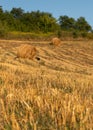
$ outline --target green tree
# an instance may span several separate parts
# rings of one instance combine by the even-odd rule
[[[0,8],[0,14],[3,13],[3,10],[1,5]]]
[[[3,20],[4,13],[1,5],[0,7],[0,20]]]
[[[92,30],[92,28],[85,19],[84,17],[81,17],[77,19],[76,23],[75,27],[76,25],[76,30],[81,31],[86,31],[87,32]]]
[[[58,30],[59,26],[56,19],[51,15],[53,14],[42,12],[40,18],[39,24],[41,29],[41,31],[46,32],[52,32],[56,30]]]
[[[60,16],[58,20],[59,22],[59,26],[60,24],[61,29],[66,30],[70,30],[75,29],[75,23],[76,23],[75,19],[71,17],[71,18],[65,15],[64,16]]]
[[[23,9],[19,8],[12,8],[11,12],[10,12],[14,17],[15,18],[19,18],[23,15],[24,11]]]
[[[24,15],[20,18],[22,19],[20,19],[23,25],[26,25],[26,31],[34,31],[39,32],[37,31],[46,32],[50,32],[55,31],[58,27],[59,25],[57,23],[55,18],[49,13],[41,12],[39,10],[37,11],[33,11],[29,13],[30,12],[24,13]]]

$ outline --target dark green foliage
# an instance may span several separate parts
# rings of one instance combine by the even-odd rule
[[[10,13],[12,14],[14,18],[21,18],[24,12],[23,9],[19,8],[13,8]]]
[[[23,18],[22,16],[20,20],[23,25],[26,26],[26,30],[24,31],[31,32],[29,31],[42,32],[47,32],[45,33],[50,32],[52,32],[56,29],[58,28],[58,24],[56,23],[56,19],[52,17],[52,15],[48,13],[37,11],[36,12],[32,11],[31,13],[27,12],[28,13],[24,13]]]
[[[0,38],[7,36],[8,28],[6,24],[6,22],[1,23],[3,22],[1,20],[0,23]]]
[[[92,30],[91,26],[88,24],[84,17],[81,17],[77,19],[76,26],[76,30],[82,31],[86,31],[87,32]]]
[[[74,38],[78,38],[79,35],[77,31],[75,31],[72,33],[73,37]]]
[[[60,16],[59,18],[59,22],[61,29],[65,30],[69,30],[72,31],[70,30],[84,31],[89,32],[87,31],[92,31],[92,28],[91,27],[85,19],[84,17],[81,17],[76,20],[73,18],[71,18],[65,15],[66,16]]]
[[[62,34],[62,31],[60,30],[58,30],[57,34],[58,38],[61,38]]]
[[[61,29],[66,30],[70,30],[75,29],[75,24],[76,20],[75,22],[74,18],[69,18],[69,17],[65,15],[66,16],[60,16],[59,19],[59,23],[61,27]]]
[[[5,37],[7,36],[7,32],[19,31],[20,32],[26,32],[43,33],[47,33],[51,32],[57,35],[58,37],[62,37],[62,31],[71,32],[74,39],[78,37],[78,33],[76,32],[82,32],[81,36],[84,37],[87,35],[84,33],[92,32],[92,28],[85,19],[84,17],[81,17],[76,20],[74,18],[66,16],[60,16],[58,20],[51,15],[53,14],[46,12],[40,12],[39,10],[30,12],[24,12],[24,10],[20,8],[11,8],[13,9],[9,12],[10,11],[3,11],[2,6],[0,6],[0,37]]]
[[[82,37],[85,37],[83,38],[87,37],[87,33],[86,32],[83,32],[81,33]]]

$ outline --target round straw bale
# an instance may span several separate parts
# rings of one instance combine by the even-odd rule
[[[18,59],[19,57],[24,58],[32,59],[36,56],[37,52],[36,47],[26,44],[22,44],[22,45],[18,47],[17,54]]]
[[[54,45],[59,46],[61,44],[61,40],[58,38],[56,37],[52,39],[51,43]]]

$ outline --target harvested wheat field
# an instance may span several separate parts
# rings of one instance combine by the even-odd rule
[[[62,41],[61,46],[55,46],[51,45],[47,42],[41,42],[19,41],[13,41],[1,40],[0,43],[0,130],[92,130],[93,128],[93,41]],[[20,45],[25,43],[31,45],[35,46],[38,52],[38,56],[41,60],[33,59],[33,60],[21,58],[15,58],[17,49]]]

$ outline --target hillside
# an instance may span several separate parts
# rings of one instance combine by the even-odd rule
[[[92,119],[93,121],[93,41],[62,41],[61,46],[57,47],[51,45],[47,42],[20,41],[6,40],[1,40],[0,43],[0,102],[0,126],[1,130],[12,130],[10,129],[17,130],[30,130],[28,129],[41,130],[48,129],[54,130],[59,129],[57,130],[73,129],[73,128],[77,130],[80,129],[84,130],[89,128],[93,128]],[[30,44],[36,46],[38,51],[38,55],[40,58],[40,62],[35,59],[32,61],[25,59],[20,58],[15,60],[16,55],[16,51],[17,47],[24,43]]]

